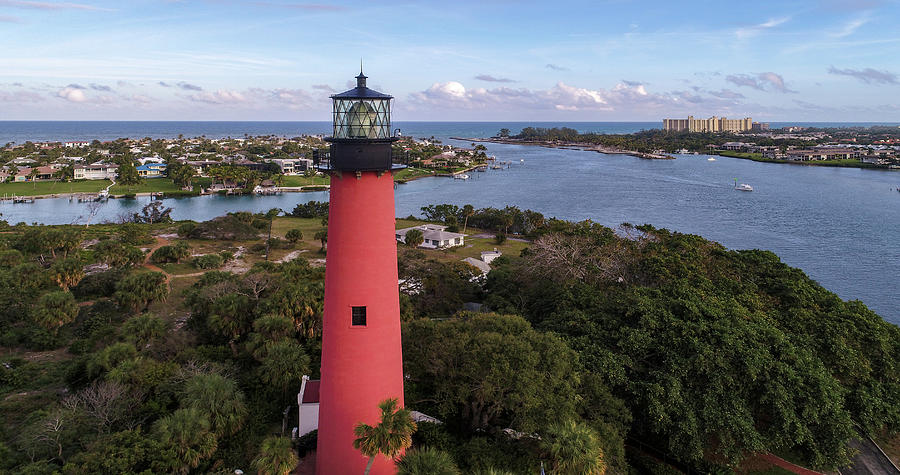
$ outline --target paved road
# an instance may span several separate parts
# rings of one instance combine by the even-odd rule
[[[852,466],[845,468],[841,468],[838,472],[842,475],[883,475],[900,474],[900,470],[898,470],[868,438],[853,440],[849,443],[850,447],[860,451],[852,460]]]

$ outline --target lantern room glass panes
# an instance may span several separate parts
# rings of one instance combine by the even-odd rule
[[[390,99],[363,99],[355,98],[349,99],[335,98],[333,102],[334,106],[333,113],[333,137],[337,139],[385,139],[390,138]]]

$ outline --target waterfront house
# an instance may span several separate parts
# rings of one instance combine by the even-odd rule
[[[859,150],[848,148],[817,147],[812,149],[800,149],[790,150],[786,152],[786,159],[798,161],[831,160],[852,159],[859,159],[860,155]]]
[[[64,145],[67,148],[81,148],[90,146],[90,142],[84,141],[68,141],[70,142],[65,142]]]
[[[398,229],[395,234],[397,241],[401,242],[405,242],[406,234],[410,231],[415,229],[422,232],[424,241],[419,247],[429,249],[437,249],[460,246],[464,245],[465,234],[450,232],[446,231],[447,226],[431,224],[422,225],[403,229]]]
[[[725,142],[721,147],[722,150],[739,151],[746,151],[755,145],[751,143],[737,142]]]
[[[12,181],[17,182],[43,181],[52,179],[56,169],[50,166],[41,166],[43,167],[29,168],[22,168],[17,170],[17,172],[12,179]]]
[[[74,180],[94,180],[115,179],[118,166],[119,165],[100,162],[87,165],[76,165],[74,168]]]
[[[295,175],[304,173],[307,170],[313,167],[313,163],[311,159],[295,158],[291,159],[272,159],[268,161],[277,164],[283,175]]]
[[[162,163],[146,163],[136,167],[137,172],[141,177],[148,178],[156,178],[161,177],[165,175],[166,168],[166,164]]]

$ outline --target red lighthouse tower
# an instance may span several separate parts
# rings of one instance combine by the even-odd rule
[[[323,475],[362,474],[368,459],[353,448],[354,426],[362,421],[373,426],[379,422],[380,411],[376,405],[385,399],[398,398],[403,405],[403,381],[395,219],[393,171],[406,167],[392,164],[391,145],[396,139],[391,136],[390,108],[392,97],[367,88],[366,78],[361,71],[355,88],[333,96],[333,136],[325,139],[331,143],[330,160],[319,165],[331,178],[323,331],[317,461],[317,473]],[[378,456],[370,474],[395,473],[394,464]]]

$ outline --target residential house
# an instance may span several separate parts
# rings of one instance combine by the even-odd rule
[[[271,159],[269,161],[279,166],[282,174],[287,175],[293,175],[302,174],[307,170],[313,167],[313,161],[309,159],[297,158],[292,159]]]
[[[29,168],[28,167],[19,169],[11,181],[18,182],[43,181],[53,179],[53,175],[57,170],[50,166],[41,166],[43,167]],[[32,175],[33,171],[37,173],[33,177]]]
[[[721,150],[742,151],[746,151],[755,145],[751,143],[737,142],[727,142],[721,145]]]
[[[165,173],[167,165],[163,163],[145,163],[145,164],[137,166],[136,169],[138,173],[141,177],[150,178],[156,178],[165,176]]]
[[[857,159],[861,156],[859,150],[848,148],[834,148],[818,147],[811,149],[802,149],[790,150],[786,152],[786,159],[798,161],[830,160],[851,159]]]
[[[463,258],[462,261],[480,270],[481,272],[481,276],[476,276],[479,277],[484,276],[491,271],[491,266],[487,263],[482,260],[476,259],[472,257]]]
[[[70,142],[65,142],[64,145],[67,148],[82,148],[90,146],[90,142],[86,141],[68,141]]]
[[[421,231],[423,235],[424,241],[419,247],[430,249],[437,249],[460,246],[464,245],[465,234],[450,232],[446,231],[447,226],[431,224],[416,226],[397,230],[395,234],[397,241],[404,242],[407,233],[414,229]]]
[[[118,166],[119,165],[100,162],[87,165],[74,165],[74,180],[92,180],[115,179]]]

